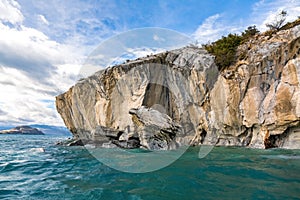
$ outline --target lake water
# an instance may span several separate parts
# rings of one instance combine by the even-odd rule
[[[54,145],[58,141],[67,137],[47,136],[0,135],[0,199],[77,199],[202,199],[300,199],[300,150],[283,150],[277,149],[265,150],[225,147],[216,147],[205,157],[199,160],[198,155],[199,147],[191,147],[177,160],[172,164],[157,171],[146,173],[124,173],[108,167],[97,160],[83,147],[64,147]],[[122,162],[126,163],[125,158]]]

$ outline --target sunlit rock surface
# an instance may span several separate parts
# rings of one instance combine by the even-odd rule
[[[87,78],[80,81],[65,93],[57,96],[56,101],[57,110],[61,115],[66,125],[73,134],[75,139],[101,143],[110,142],[122,147],[142,147],[152,150],[173,149],[181,145],[199,145],[203,144],[233,146],[245,146],[255,148],[300,148],[300,26],[291,29],[278,32],[272,36],[257,36],[239,47],[239,52],[244,54],[243,58],[234,65],[220,72],[214,62],[214,57],[201,48],[187,47],[142,58],[102,70]]]

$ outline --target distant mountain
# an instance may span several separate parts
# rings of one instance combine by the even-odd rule
[[[47,135],[51,135],[68,136],[72,136],[71,132],[65,127],[61,126],[44,125],[38,124],[34,124],[29,126],[36,128],[37,128],[42,131]]]
[[[18,126],[16,127],[11,129],[5,130],[0,131],[0,134],[14,134],[31,135],[44,135],[44,133],[36,128],[34,128],[30,126]]]
[[[31,124],[33,125],[28,125],[29,127],[38,129],[44,133],[46,135],[50,135],[67,136],[72,136],[72,135],[68,129],[66,127],[60,126],[43,125],[39,124]],[[15,128],[13,127],[15,126],[11,126],[7,125],[8,126],[0,126],[0,132],[3,132],[3,130],[7,130]]]

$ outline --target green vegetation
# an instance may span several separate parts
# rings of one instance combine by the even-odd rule
[[[236,51],[237,47],[241,44],[242,39],[241,36],[234,34],[230,34],[226,37],[223,36],[223,37],[209,45],[206,45],[205,47],[207,51],[215,56],[215,62],[219,69],[220,70],[222,70],[227,67],[231,65],[235,60]]]
[[[289,22],[285,24],[285,25],[280,28],[280,30],[286,30],[294,27],[298,25],[300,25],[300,16],[298,19],[292,22]]]
[[[244,42],[245,42],[249,40],[250,38],[259,33],[259,31],[256,27],[255,25],[253,26],[249,26],[243,33],[242,31],[242,36],[241,34],[243,41]]]
[[[250,40],[254,36],[259,33],[258,29],[254,26],[249,26],[246,30],[241,33],[241,35],[235,34],[231,34],[224,36],[220,39],[216,41],[209,44],[204,45],[205,49],[210,53],[215,56],[215,62],[219,70],[221,71],[225,69],[236,62],[238,59],[242,59],[246,56],[246,52],[239,52],[239,55],[237,55],[237,50],[238,46]],[[273,22],[265,25],[270,29],[262,34],[270,37],[275,33],[281,30],[286,30],[294,27],[300,24],[300,17],[296,20],[292,22],[289,22],[284,25],[283,24],[286,18],[287,12],[283,10],[277,14]]]
[[[229,34],[228,36],[224,37],[224,36],[220,39],[210,44],[208,44],[204,45],[204,46],[207,51],[215,56],[215,62],[218,67],[220,71],[228,67],[234,63],[235,61],[236,63],[237,57],[236,53],[237,51],[237,47],[241,44],[247,41],[252,37],[259,32],[256,27],[257,26],[249,26],[241,35],[233,34]]]

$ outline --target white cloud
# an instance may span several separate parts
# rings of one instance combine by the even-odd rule
[[[47,25],[49,25],[49,23],[47,19],[46,19],[44,15],[36,15],[38,16],[38,20],[44,24]]]
[[[193,35],[193,36],[200,44],[204,44],[208,42],[212,42],[218,39],[222,36],[227,34],[232,30],[234,30],[234,24],[228,24],[224,23],[223,19],[221,18],[224,17],[220,14],[216,14],[214,15],[209,17],[205,19],[203,23],[199,26]]]
[[[22,14],[18,5],[15,1],[0,2],[0,11],[5,4],[5,8],[9,8],[10,16],[19,16],[19,18],[8,18],[0,17],[0,94],[0,106],[1,110],[0,115],[0,124],[7,124],[12,125],[16,124],[37,123],[41,123],[57,125],[62,125],[63,123],[61,119],[56,112],[54,103],[56,95],[66,90],[75,83],[80,66],[80,64],[84,58],[81,50],[71,46],[59,43],[51,39],[42,32],[36,29],[25,26],[23,22]],[[41,15],[38,17],[46,23],[46,18]],[[10,21],[10,25],[5,23]]]
[[[0,95],[0,108],[4,114],[0,114],[0,124],[13,124],[36,123],[43,124],[62,125],[63,123],[55,108],[55,96],[68,90],[77,80],[77,75],[81,65],[69,64],[65,64],[59,66],[53,71],[49,77],[41,77],[41,81],[34,79],[26,73],[14,68],[2,66],[0,64],[0,93],[6,95]]]
[[[166,49],[162,48],[154,48],[144,47],[142,48],[129,48],[128,47],[127,52],[130,54],[135,58],[144,57],[148,55],[160,53],[164,51],[166,51]]]
[[[61,51],[62,46],[54,41],[49,40],[49,38],[41,32],[40,32],[35,29],[29,28],[22,25],[16,28],[10,28],[10,27],[0,23],[0,64],[20,69],[21,70],[29,72],[34,72],[35,75],[48,74],[49,67],[54,67],[50,65],[53,63],[62,63],[64,60],[64,58],[60,51]]]
[[[14,0],[1,0],[0,3],[0,20],[4,22],[8,22],[14,24],[20,23],[22,22],[24,18],[21,12],[20,11],[20,5]]]
[[[1,66],[0,69],[1,70],[0,77],[0,88],[1,94],[6,94],[0,96],[0,100],[1,110],[7,114],[3,115],[0,115],[0,124],[18,124],[34,122],[42,123],[61,124],[60,119],[56,115],[55,110],[49,106],[49,102],[54,102],[53,94],[55,93],[54,89],[46,84],[43,84],[31,79],[27,74],[16,69]]]
[[[300,1],[294,0],[277,0],[273,1],[269,0],[262,0],[253,5],[253,11],[251,15],[251,23],[256,24],[259,30],[263,31],[267,30],[266,24],[272,22],[275,18],[278,13],[283,10],[287,11],[287,15],[286,22],[290,22],[295,20],[296,19],[300,16]]]
[[[27,22],[30,21],[32,26],[46,33],[53,39],[62,43],[77,47],[81,49],[85,48],[85,54],[86,54],[93,50],[99,42],[100,43],[105,38],[112,36],[116,31],[117,27],[119,27],[115,12],[111,11],[118,10],[117,5],[112,0],[102,0],[97,3],[78,0],[68,1],[55,0],[47,1],[26,0],[26,5],[25,1],[19,3],[27,10],[24,13]],[[37,15],[43,16],[48,21],[48,25],[43,23],[44,19]],[[33,13],[38,11],[38,15]]]
[[[75,83],[77,75],[78,69],[81,65],[75,66],[75,71],[73,66],[67,66],[70,64],[66,64],[66,66],[60,66],[48,77],[40,77],[41,81],[34,79],[27,73],[11,67],[0,66],[0,94],[0,104],[1,110],[7,114],[0,114],[0,124],[19,124],[26,123],[26,119],[29,122],[50,124],[57,125],[62,125],[62,122],[55,109],[54,101],[55,101],[54,97],[60,93],[67,91],[69,87]]]
[[[240,33],[248,27],[252,25],[256,25],[258,29],[262,32],[267,30],[266,24],[272,22],[275,18],[278,13],[283,10],[287,11],[286,22],[290,22],[296,20],[300,14],[300,1],[294,0],[261,0],[256,3],[252,6],[252,11],[247,19],[237,19],[233,21],[226,18],[229,15],[223,14],[216,14],[206,18],[203,22],[197,29],[194,33],[193,36],[199,43],[204,44],[202,43],[212,42],[230,33]]]
[[[166,49],[160,48],[154,48],[142,47],[140,48],[126,48],[125,52],[120,56],[116,58],[111,59],[109,64],[110,66],[118,64],[122,64],[123,63],[127,61],[125,60],[132,60],[143,57],[146,57],[147,55],[151,55],[159,53],[166,51]]]

